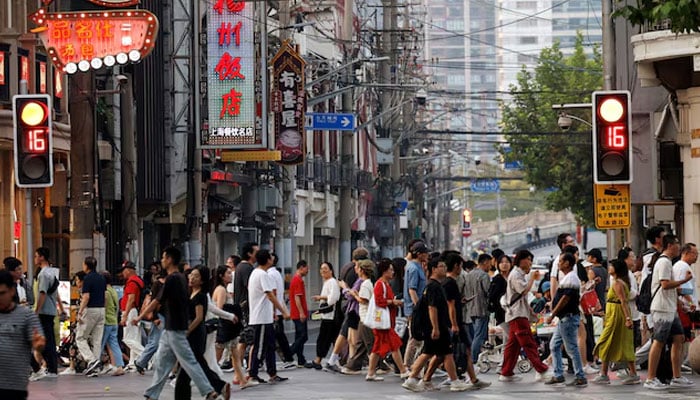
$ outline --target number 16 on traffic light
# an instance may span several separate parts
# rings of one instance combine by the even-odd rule
[[[51,107],[49,94],[31,94],[29,95],[15,95],[13,99],[14,151],[15,180],[18,187],[33,188],[49,187],[53,185],[52,134]]]
[[[593,158],[594,184],[630,184],[633,178],[632,159],[632,149],[630,91],[597,91],[592,93],[593,117]]]

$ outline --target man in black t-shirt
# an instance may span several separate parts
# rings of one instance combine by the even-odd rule
[[[219,395],[213,388],[195,357],[187,339],[186,333],[188,328],[188,287],[186,279],[178,267],[181,257],[180,251],[172,246],[163,250],[161,264],[168,273],[163,287],[155,298],[141,312],[131,323],[137,324],[145,316],[156,310],[162,304],[161,312],[165,315],[165,326],[156,355],[155,370],[151,384],[146,390],[144,394],[147,400],[158,399],[165,383],[176,361],[188,374],[206,400],[216,399]]]
[[[462,373],[467,373],[474,388],[483,388],[491,385],[489,382],[480,381],[477,377],[473,365],[471,353],[471,342],[467,330],[467,326],[463,321],[462,310],[463,306],[461,293],[458,286],[457,280],[462,269],[463,258],[457,253],[452,253],[445,256],[445,261],[447,268],[447,276],[442,285],[445,291],[450,323],[450,330],[453,346],[453,356],[457,363],[461,357],[464,363]]]
[[[257,243],[249,242],[244,245],[242,249],[242,260],[236,267],[234,275],[233,289],[234,303],[240,305],[247,323],[248,320],[248,312],[249,308],[248,301],[248,282],[251,274],[254,269],[255,257],[258,250],[258,246]]]
[[[417,392],[433,388],[431,378],[437,366],[444,362],[444,366],[451,382],[450,391],[464,391],[471,387],[464,382],[458,379],[454,362],[452,344],[450,333],[450,319],[445,291],[440,282],[446,278],[446,264],[437,258],[428,261],[427,270],[430,278],[420,301],[426,301],[428,315],[423,317],[422,321],[429,321],[430,328],[426,327],[425,332],[431,331],[426,335],[421,355],[416,359],[411,368],[411,374],[401,387]],[[418,382],[418,377],[429,359],[430,363],[422,380]]]
[[[93,256],[89,256],[84,259],[83,270],[86,274],[83,283],[80,306],[77,316],[78,320],[78,324],[76,336],[76,344],[81,355],[87,363],[87,367],[85,371],[86,375],[94,374],[97,368],[101,363],[100,359],[102,352],[101,344],[104,330],[105,314],[105,302],[106,280],[102,275],[96,272],[96,268],[97,260]],[[89,343],[93,343],[91,347]]]

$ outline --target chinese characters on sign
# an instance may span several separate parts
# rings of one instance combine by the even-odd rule
[[[212,0],[209,15],[207,34],[208,38],[207,53],[209,61],[207,79],[208,111],[208,130],[201,132],[200,143],[202,148],[232,149],[247,149],[264,148],[267,144],[256,129],[255,102],[255,66],[253,12],[253,3],[240,0]]]
[[[629,228],[631,219],[630,214],[631,205],[629,185],[613,185],[595,184],[595,221],[597,229],[618,228]]]
[[[271,98],[273,99],[272,110],[275,114],[275,124],[276,150],[281,151],[281,164],[291,165],[300,163],[304,160],[305,148],[305,141],[304,137],[306,101],[304,72],[305,62],[290,45],[286,40],[271,62],[273,69],[273,75],[271,84],[272,92]]]
[[[138,62],[152,51],[158,30],[158,19],[151,13],[144,10],[134,10],[46,13],[43,8],[29,17],[39,26],[31,31],[38,34],[47,50],[52,61],[56,67],[70,74],[80,71],[85,72],[91,69],[99,69],[103,66],[111,67],[117,64],[123,65],[132,62]]]

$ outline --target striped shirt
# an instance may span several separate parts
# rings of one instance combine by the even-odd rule
[[[32,355],[32,340],[35,329],[38,333],[43,334],[38,317],[26,306],[16,306],[13,310],[7,313],[0,312],[0,355],[0,389],[26,391],[28,383],[30,369],[17,366],[28,366]]]

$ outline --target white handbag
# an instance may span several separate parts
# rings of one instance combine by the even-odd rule
[[[390,316],[388,308],[384,307],[377,307],[375,300],[373,295],[369,300],[368,309],[367,313],[363,321],[362,321],[365,326],[371,329],[385,330],[390,329],[391,325]],[[386,296],[386,286],[382,286],[384,287],[384,293]]]

